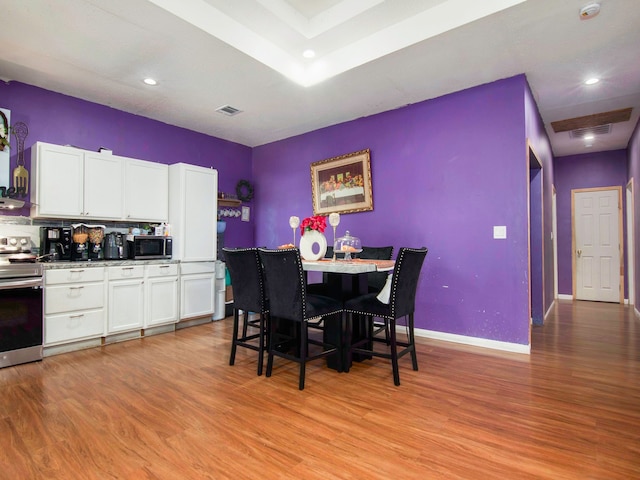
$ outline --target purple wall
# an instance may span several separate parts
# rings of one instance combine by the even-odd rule
[[[627,154],[625,150],[617,150],[560,157],[555,159],[554,166],[556,193],[558,233],[557,234],[558,254],[558,294],[572,295],[572,255],[571,246],[572,236],[571,213],[571,190],[573,189],[620,186],[625,189],[627,181]],[[623,213],[623,223],[625,218]]]
[[[629,179],[633,179],[634,213],[634,249],[634,272],[635,298],[636,310],[640,302],[640,121],[636,127],[628,146],[628,175]]]
[[[30,170],[30,147],[37,141],[63,145],[70,144],[84,149],[97,151],[100,146],[112,149],[114,154],[166,164],[182,162],[218,169],[219,175],[219,191],[235,192],[235,186],[239,179],[251,179],[251,148],[107,107],[16,82],[0,83],[0,106],[10,109],[12,123],[23,121],[28,125],[29,134],[25,143],[25,154],[26,168]],[[227,219],[226,243],[241,246],[247,246],[253,244],[253,222],[241,222],[239,218]],[[11,165],[15,167],[17,158],[16,150],[12,148]],[[14,214],[29,216],[29,210],[25,208]]]
[[[396,253],[400,246],[428,246],[429,252],[423,270],[417,299],[416,328],[521,344],[529,344],[527,192],[525,104],[528,88],[524,76],[517,76],[399,109],[345,123],[255,148],[253,154],[253,176],[256,183],[256,243],[272,247],[292,240],[292,232],[288,225],[288,217],[295,214],[302,218],[312,215],[310,163],[367,148],[371,150],[374,211],[343,215],[338,231],[339,236],[347,230],[360,237],[365,245],[394,245]],[[494,225],[507,225],[508,239],[495,241],[492,237]]]

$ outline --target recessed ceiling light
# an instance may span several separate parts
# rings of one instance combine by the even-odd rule
[[[153,86],[157,85],[157,81],[155,79],[151,78],[145,78],[143,81],[144,83],[148,85]]]
[[[593,85],[599,82],[600,81],[599,78],[592,77],[594,78],[592,78],[587,79],[584,83],[587,85]]]
[[[305,49],[302,54],[304,58],[310,59],[315,57],[316,54],[314,50],[310,49]]]

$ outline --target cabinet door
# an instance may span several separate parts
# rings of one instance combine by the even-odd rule
[[[192,275],[181,275],[181,311],[180,318],[183,319],[208,315],[213,315],[214,309],[214,274],[196,274]]]
[[[217,171],[211,170],[185,168],[185,185],[184,192],[185,200],[183,213],[184,217],[184,227],[182,261],[195,261],[212,260],[216,258],[217,192]]]
[[[144,297],[143,282],[140,278],[129,280],[109,281],[108,306],[108,333],[114,333],[139,329],[143,328]]]
[[[147,279],[146,284],[146,298],[147,302],[145,314],[145,327],[173,323],[178,322],[178,276],[171,277],[156,277]]]
[[[32,149],[32,167],[31,198],[34,205],[32,212],[32,217],[46,217],[50,218],[59,217],[68,217],[77,218],[84,215],[83,203],[84,179],[84,152],[79,149],[42,143],[37,142]]]
[[[84,206],[85,216],[94,219],[105,219],[118,220],[124,217],[123,207],[123,161],[121,157],[97,153],[85,153],[84,176]]]
[[[131,220],[151,222],[166,222],[168,218],[168,166],[152,162],[130,159],[126,159],[124,171],[125,204],[126,220]]]

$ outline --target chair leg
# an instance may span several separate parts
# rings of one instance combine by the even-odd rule
[[[248,319],[249,314],[247,311],[243,310],[243,320],[242,337],[245,338],[247,337],[247,333]]]
[[[398,360],[397,343],[396,336],[395,319],[387,320],[385,318],[385,329],[387,326],[387,322],[390,335],[390,343],[392,368],[393,370],[394,384],[399,387],[400,383],[399,374]]]
[[[300,322],[300,354],[299,352],[300,364],[299,391],[304,389],[305,377],[306,364],[307,358],[308,339],[307,322]]]
[[[409,337],[409,344],[411,349],[410,351],[412,362],[413,370],[416,371],[418,370],[417,355],[415,344],[414,325],[414,316],[412,312],[409,316],[409,329],[408,333]]]
[[[257,375],[260,376],[262,375],[263,367],[263,363],[265,343],[265,315],[260,312],[259,325],[259,337],[258,354],[258,358]]]
[[[234,365],[237,345],[238,331],[238,325],[239,319],[238,310],[234,309],[233,331],[232,338],[232,343],[229,362],[229,365]]]
[[[269,335],[268,357],[266,373],[266,377],[270,377],[272,372],[273,362],[274,357],[273,352],[276,347],[275,343],[276,335],[277,322],[274,322],[272,318],[269,321],[269,332],[268,337]]]

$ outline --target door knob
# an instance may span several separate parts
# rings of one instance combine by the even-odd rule
[[[581,257],[582,251],[583,250],[579,249],[577,251],[577,256],[580,257]]]

